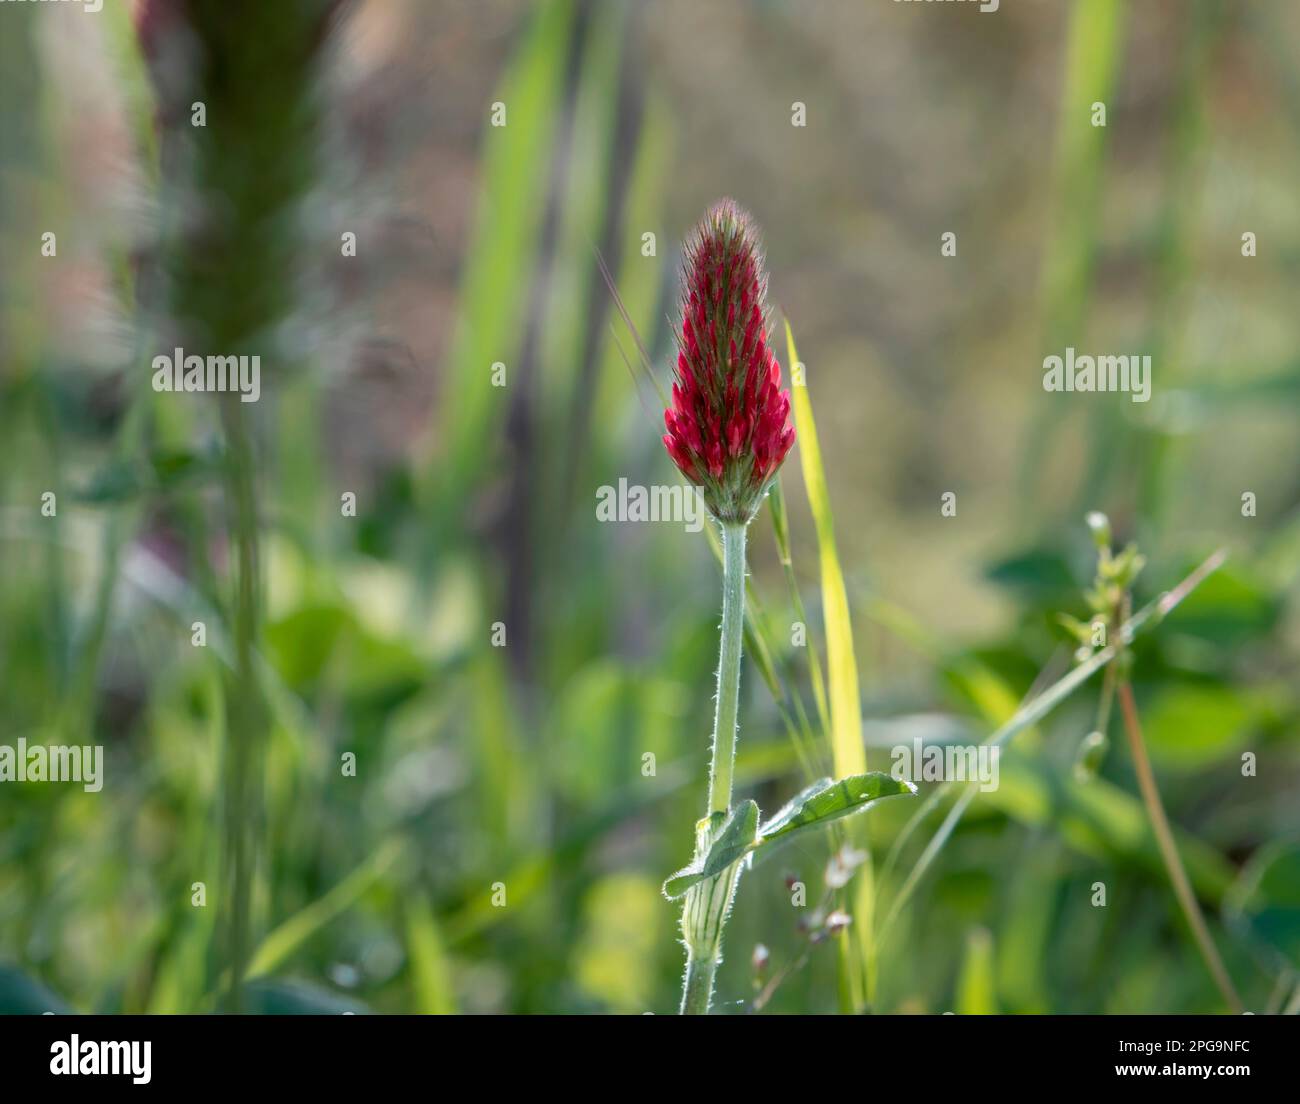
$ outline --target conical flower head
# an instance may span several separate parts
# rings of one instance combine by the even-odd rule
[[[765,271],[757,230],[746,212],[729,199],[713,205],[686,242],[681,280],[678,352],[671,406],[665,413],[665,447],[682,473],[701,488],[707,509],[720,521],[749,522],[771,481],[793,444],[795,430],[787,425],[791,398],[782,388],[779,362],[769,345]]]

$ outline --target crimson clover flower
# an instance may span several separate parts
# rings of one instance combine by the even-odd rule
[[[750,216],[731,199],[714,204],[686,241],[681,277],[679,350],[663,442],[671,458],[686,478],[701,488],[706,506],[719,522],[744,524],[751,520],[771,481],[794,443],[794,428],[788,425],[790,394],[781,389],[780,365],[768,342],[765,269],[757,231]]]

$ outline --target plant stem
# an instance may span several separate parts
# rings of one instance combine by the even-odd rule
[[[1243,1006],[1213,942],[1180,858],[1171,828],[1165,812],[1146,750],[1130,682],[1125,678],[1119,683],[1119,695],[1125,728],[1143,798],[1164,862],[1182,910],[1208,968],[1223,997],[1234,1013],[1241,1013]]]
[[[696,828],[696,859],[702,862],[714,837],[709,823],[715,814],[726,815],[730,810],[734,769],[744,613],[745,552],[747,529],[745,523],[725,522],[721,523],[723,555],[723,604],[714,729],[712,737],[708,812]],[[739,873],[735,866],[689,889],[683,904],[682,931],[687,953],[681,1009],[682,1014],[708,1014],[726,918]]]
[[[715,717],[710,774],[709,812],[728,812],[730,807],[735,754],[744,612],[744,589],[747,526],[743,523],[725,522],[721,525],[724,560],[722,617]]]
[[[698,956],[688,951],[686,969],[684,979],[681,1015],[704,1015],[708,1013],[712,995],[717,962],[716,957],[709,955]]]
[[[237,394],[223,395],[222,414],[227,443],[226,502],[236,546],[236,588],[233,613],[235,668],[227,682],[227,735],[224,787],[224,828],[225,854],[223,868],[228,904],[225,929],[226,953],[229,970],[229,987],[222,1000],[226,1012],[242,1011],[242,985],[248,954],[253,869],[260,814],[257,801],[255,759],[261,748],[262,713],[255,663],[258,599],[257,513],[254,460],[249,429]]]

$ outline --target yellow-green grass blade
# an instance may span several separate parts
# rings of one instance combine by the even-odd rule
[[[1065,70],[1059,106],[1058,134],[1053,169],[1055,218],[1041,267],[1042,340],[1048,351],[1059,351],[1078,332],[1087,316],[1097,258],[1105,156],[1110,134],[1110,126],[1093,126],[1091,105],[1101,102],[1111,111],[1123,52],[1128,12],[1120,0],[1082,0],[1071,8],[1066,27]],[[1047,402],[1031,425],[1020,476],[1026,494],[1040,489],[1045,458],[1067,408],[1062,404]]]
[[[445,944],[428,899],[424,893],[418,893],[407,907],[405,917],[406,939],[416,1011],[422,1014],[449,1015],[457,1011]]]
[[[554,150],[553,135],[563,83],[573,13],[571,2],[559,0],[538,7],[532,24],[492,101],[506,105],[505,126],[489,126],[485,103],[484,184],[479,203],[474,240],[464,277],[459,319],[448,362],[447,393],[456,395],[456,401],[447,405],[438,440],[430,442],[431,450],[444,451],[445,461],[437,469],[449,487],[460,488],[470,484],[485,457],[484,441],[494,438],[494,429],[504,410],[505,389],[492,387],[491,365],[498,361],[515,371],[524,315],[543,214],[537,191],[539,181],[545,181]]]
[[[867,772],[862,732],[858,678],[846,587],[835,543],[828,487],[807,385],[795,384],[791,389],[797,441],[803,477],[818,540],[828,672],[832,759],[834,776],[840,778]],[[791,328],[787,322],[785,328],[791,369],[799,362]]]
[[[403,846],[400,839],[390,839],[383,844],[346,877],[324,895],[287,919],[269,933],[258,948],[248,969],[249,978],[270,973],[281,965],[314,934],[353,905],[371,886],[385,874],[399,856]]]
[[[846,587],[835,543],[829,493],[805,374],[795,375],[799,360],[791,327],[786,320],[785,329],[792,382],[791,393],[801,468],[818,541],[826,645],[830,732],[833,774],[836,779],[866,773],[866,758],[862,735],[858,677]],[[851,888],[854,922],[851,935],[842,945],[841,996],[849,1011],[857,1011],[874,996],[876,967],[874,949],[875,903],[874,872],[868,858]],[[846,832],[867,851],[866,825],[853,825]]]
[[[986,928],[976,927],[968,933],[961,970],[957,981],[954,1011],[960,1015],[995,1015],[998,1011],[994,973],[994,947],[992,934]]]

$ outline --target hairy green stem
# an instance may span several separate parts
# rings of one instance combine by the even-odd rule
[[[684,978],[681,1015],[703,1015],[708,1013],[711,1001],[717,962],[716,957],[709,955],[696,956],[688,951],[686,969]]]
[[[721,525],[724,557],[722,620],[720,638],[720,653],[710,775],[709,812],[726,812],[730,809],[735,755],[744,613],[744,590],[747,527],[744,523],[726,522]]]
[[[1165,812],[1145,746],[1131,687],[1126,678],[1119,682],[1119,695],[1124,724],[1142,795],[1163,859],[1177,898],[1207,967],[1225,1000],[1234,1013],[1241,1013],[1243,1005],[1211,937],[1180,858],[1172,831]]]
[[[730,812],[735,756],[744,613],[745,554],[747,527],[744,523],[726,522],[722,523],[723,569],[723,603],[714,729],[712,739],[708,814],[697,826],[695,859],[702,861],[712,841],[711,817]],[[725,923],[740,871],[734,867],[689,889],[683,905],[682,931],[687,953],[681,1010],[682,1014],[706,1014],[709,1009]]]

